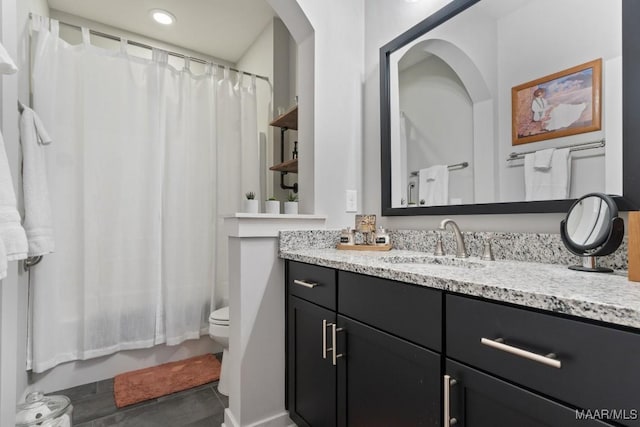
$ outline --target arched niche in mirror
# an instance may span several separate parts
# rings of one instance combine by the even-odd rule
[[[624,234],[624,221],[618,217],[618,211],[615,201],[609,196],[599,193],[590,193],[577,200],[568,211],[566,219],[561,221],[561,238],[567,249],[574,254],[582,257],[582,265],[569,266],[570,269],[588,272],[612,272],[612,269],[597,266],[595,257],[608,255],[614,252],[621,244]]]
[[[616,193],[624,196],[614,198],[620,209],[627,210],[640,207],[640,187],[633,183],[640,181],[640,169],[633,166],[632,159],[640,157],[640,145],[633,142],[640,139],[640,126],[636,118],[640,113],[640,98],[635,95],[640,89],[640,48],[640,2],[633,0],[570,0],[559,2],[547,0],[453,0],[440,10],[380,48],[381,200],[383,215],[437,215],[566,212],[578,194],[593,192]],[[441,40],[452,44],[465,54],[478,69],[491,95],[483,98],[493,114],[492,120],[478,119],[478,102],[474,102],[474,152],[465,154],[474,174],[474,200],[457,205],[399,207],[403,192],[406,200],[407,187],[403,181],[394,179],[399,156],[394,156],[392,137],[399,134],[400,103],[392,97],[397,93],[398,72],[393,70],[404,50],[432,40]],[[511,139],[511,88],[584,62],[602,57],[603,69],[602,93],[604,121],[602,130],[558,139],[551,139],[513,147]],[[510,153],[514,151],[536,151],[548,148],[561,148],[606,138],[606,147],[596,146],[591,149],[572,153],[573,159],[568,199],[543,198],[528,202],[525,195],[524,162],[520,156],[516,162],[511,161]],[[450,60],[432,51],[455,71],[472,100],[475,96],[461,70],[453,66]],[[544,38],[525,36],[536,32],[526,30],[525,24],[534,24],[544,22]],[[477,28],[477,24],[492,16],[503,20],[483,31]],[[496,40],[496,49],[486,55],[489,40]],[[486,135],[484,147],[477,135]],[[455,117],[447,121],[455,127]],[[566,37],[567,31],[576,37]],[[405,165],[405,172],[413,172]]]
[[[444,204],[462,204],[486,201],[484,196],[493,184],[493,127],[485,125],[493,122],[494,109],[490,91],[481,73],[468,55],[452,42],[440,39],[427,39],[406,46],[393,54],[391,72],[391,123],[392,167],[400,172],[393,175],[392,206],[399,207]],[[447,174],[447,200],[438,200],[438,195],[426,190],[432,185],[427,174],[420,174],[420,170],[436,165],[447,165],[452,173]],[[451,126],[451,117],[455,117],[455,126]]]

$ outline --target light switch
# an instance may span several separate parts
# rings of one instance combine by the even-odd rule
[[[346,212],[357,212],[357,191],[355,190],[346,190]]]

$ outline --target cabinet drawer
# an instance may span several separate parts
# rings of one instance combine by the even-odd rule
[[[288,263],[288,275],[287,284],[289,293],[332,310],[336,310],[336,271],[330,268],[290,261]]]
[[[476,370],[447,359],[445,372],[456,382],[450,386],[450,417],[457,420],[456,427],[477,426],[511,426],[578,427],[605,427],[611,425],[589,417],[582,412],[576,413],[576,410]]]
[[[347,272],[339,271],[338,276],[339,285],[338,308],[339,313],[433,350],[441,351],[442,306],[442,293],[436,290],[374,277]]]
[[[639,426],[640,422],[637,418],[640,407],[640,364],[637,359],[640,352],[640,335],[602,326],[512,307],[447,294],[446,301],[446,350],[448,357],[468,364],[581,408],[593,410],[609,409],[619,411],[617,421],[625,425]],[[561,367],[554,367],[526,358],[533,354],[544,355],[555,353],[552,359],[561,362]],[[514,348],[524,350],[529,353],[512,354],[508,351]],[[500,342],[498,346],[491,346],[497,338]]]

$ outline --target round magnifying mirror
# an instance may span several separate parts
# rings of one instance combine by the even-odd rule
[[[564,244],[570,252],[582,257],[583,261],[582,265],[570,266],[569,269],[592,272],[612,272],[612,269],[597,266],[595,257],[612,254],[619,246],[624,234],[624,224],[622,219],[618,217],[618,209],[612,198],[604,194],[598,193],[590,193],[577,200],[569,210],[566,219],[561,222],[561,236]]]

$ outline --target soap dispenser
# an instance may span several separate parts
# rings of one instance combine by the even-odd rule
[[[355,243],[355,237],[354,230],[351,230],[350,227],[345,228],[347,229],[342,229],[341,232],[340,239],[340,243],[344,245],[354,245]]]
[[[385,246],[390,244],[390,238],[388,234],[384,228],[380,227],[376,233],[375,244],[378,246]]]

